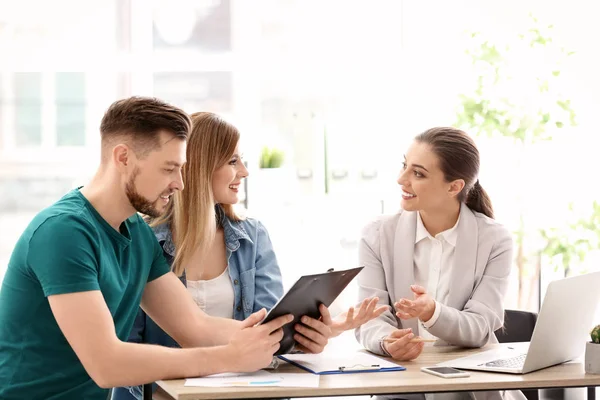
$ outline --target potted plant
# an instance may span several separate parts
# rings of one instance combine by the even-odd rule
[[[585,372],[592,374],[600,374],[600,325],[598,325],[592,329],[591,334],[591,342],[586,343],[585,360]]]
[[[295,179],[293,172],[285,162],[285,153],[281,148],[273,146],[263,146],[259,156],[258,163],[259,169],[250,175],[248,182],[248,197],[253,204],[254,210],[259,204],[270,205],[291,199],[293,195]]]

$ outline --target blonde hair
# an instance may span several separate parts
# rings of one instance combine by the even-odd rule
[[[151,221],[152,227],[169,222],[176,251],[172,267],[175,274],[180,277],[185,270],[185,266],[192,254],[199,249],[201,253],[205,253],[215,239],[217,224],[215,212],[215,202],[212,189],[212,180],[214,172],[230,160],[234,153],[240,137],[239,132],[235,127],[214,113],[204,112],[199,112],[191,115],[192,129],[187,141],[187,163],[183,166],[182,175],[185,190],[176,192],[165,213],[160,217]],[[235,213],[232,205],[222,204],[220,206],[228,218],[237,221],[243,219]]]

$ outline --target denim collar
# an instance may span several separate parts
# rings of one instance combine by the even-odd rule
[[[240,246],[240,240],[247,240],[251,243],[253,243],[249,235],[245,229],[241,221],[235,221],[226,216],[221,206],[217,204],[215,207],[215,211],[217,219],[224,231],[225,243],[226,247],[232,252],[237,250]],[[154,228],[155,235],[157,239],[162,245],[163,250],[172,257],[175,257],[175,248],[170,227],[170,223],[165,223]]]

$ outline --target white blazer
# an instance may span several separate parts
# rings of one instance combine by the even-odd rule
[[[509,231],[494,220],[471,210],[463,203],[457,230],[458,234],[451,277],[448,305],[437,304],[441,311],[438,320],[427,330],[434,335],[450,344],[465,347],[480,347],[488,343],[498,343],[493,332],[503,326],[504,315],[503,300],[507,290],[513,255],[513,241]],[[417,212],[402,211],[395,215],[382,217],[369,224],[364,228],[359,247],[360,265],[365,267],[358,277],[360,299],[378,295],[380,304],[391,305],[392,309],[356,329],[355,334],[359,342],[367,349],[381,355],[380,340],[398,328],[412,328],[413,332],[418,333],[418,319],[400,320],[395,315],[392,304],[401,298],[414,298],[410,285],[414,284],[414,266],[413,253],[416,234]]]

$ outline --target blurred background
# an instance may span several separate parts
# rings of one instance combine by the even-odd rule
[[[597,178],[598,111],[600,104],[598,1],[572,0],[568,2],[444,0],[253,0],[53,0],[0,1],[0,281],[15,242],[34,214],[90,178],[99,162],[99,122],[105,110],[114,100],[132,95],[153,95],[189,111],[212,111],[222,115],[241,128],[241,147],[250,171],[243,200],[249,214],[263,221],[271,235],[287,288],[301,275],[357,266],[357,246],[362,226],[374,216],[397,212],[401,193],[395,181],[405,152],[413,136],[432,126],[451,125],[463,128],[476,139],[482,155],[480,181],[493,200],[497,220],[513,230],[516,250],[507,307],[537,311],[548,281],[600,269],[600,185]],[[356,287],[351,285],[338,302],[350,304],[356,300]]]

